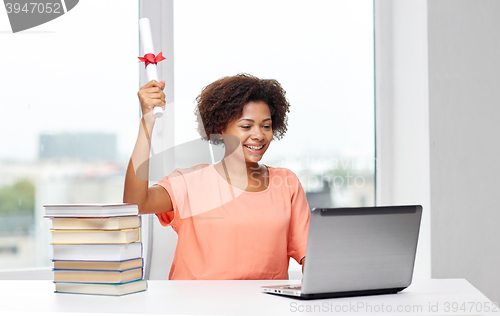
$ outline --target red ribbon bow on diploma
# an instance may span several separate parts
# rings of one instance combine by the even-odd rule
[[[159,54],[155,56],[154,54],[150,53],[144,55],[144,57],[138,57],[141,62],[145,62],[145,69],[150,63],[152,64],[156,64],[161,61],[167,59],[164,57],[163,56],[161,51]]]

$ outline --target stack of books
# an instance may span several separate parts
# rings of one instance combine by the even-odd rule
[[[52,239],[55,292],[60,293],[94,294],[103,295],[123,295],[147,290],[147,282],[143,277],[143,268],[142,245],[140,241],[140,230],[141,222],[136,204],[92,204],[88,205],[74,204],[72,205],[44,205],[45,211],[45,217],[52,219]]]

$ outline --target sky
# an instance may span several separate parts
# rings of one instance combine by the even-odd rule
[[[183,0],[174,2],[175,143],[179,144],[198,138],[194,129],[193,102],[203,87],[224,76],[245,72],[263,78],[275,78],[282,84],[292,105],[289,117],[289,129],[284,139],[272,145],[267,155],[272,158],[307,153],[374,156],[373,35],[373,14],[372,1],[310,1]],[[86,0],[62,17],[27,31],[12,34],[6,11],[0,7],[0,159],[31,161],[37,158],[39,133],[104,131],[118,134],[118,148],[121,158],[130,155],[137,135],[139,115],[137,93],[139,87],[138,44],[138,6],[136,1],[110,0]]]

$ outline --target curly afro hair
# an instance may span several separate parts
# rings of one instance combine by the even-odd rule
[[[254,76],[247,74],[239,74],[235,76],[224,77],[216,81],[205,87],[195,100],[197,104],[194,112],[197,118],[198,130],[203,139],[208,141],[213,144],[221,144],[222,140],[214,137],[210,138],[210,135],[219,134],[227,127],[228,123],[237,118],[241,117],[244,105],[251,101],[263,101],[268,105],[271,113],[273,136],[277,139],[281,139],[287,131],[287,115],[290,105],[285,96],[286,92],[281,86],[279,82],[273,79],[260,79]]]

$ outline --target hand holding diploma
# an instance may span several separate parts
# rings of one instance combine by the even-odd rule
[[[150,115],[147,116],[146,114],[152,111],[155,107],[159,107],[164,108],[166,103],[165,99],[166,97],[163,91],[165,84],[164,79],[159,82],[153,80],[148,82],[148,83],[140,88],[138,95],[140,101],[143,118],[145,119],[146,123],[153,123],[149,120],[154,120],[154,118]]]
[[[153,88],[153,86],[147,86],[153,81],[159,84],[158,76],[157,67],[156,63],[165,59],[162,54],[162,52],[155,56],[151,30],[150,23],[148,18],[143,18],[139,20],[139,25],[140,37],[142,49],[144,53],[144,57],[139,57],[140,61],[145,63],[146,72],[149,83],[143,86],[143,87]],[[161,105],[160,103],[154,104],[153,109],[154,117],[158,118],[162,117],[163,113],[163,108],[165,104],[165,96],[161,90],[163,97],[163,102]],[[141,102],[141,106],[144,114],[145,114],[144,110],[143,101],[139,95]],[[164,80],[161,89],[162,91],[165,86]],[[146,113],[150,111],[148,110]]]

